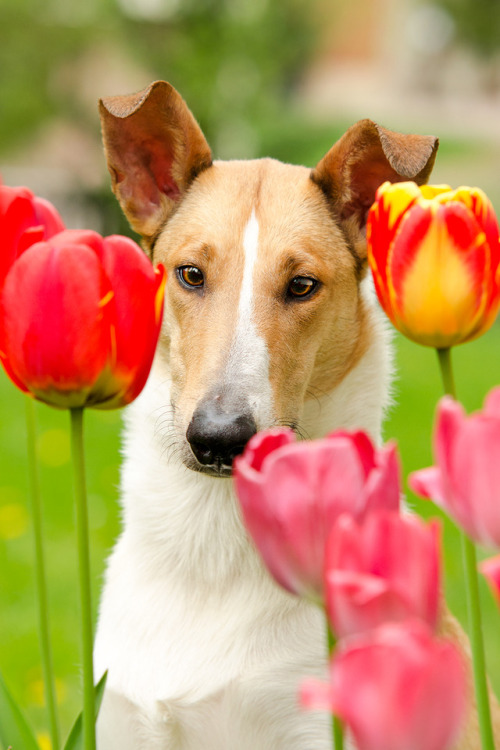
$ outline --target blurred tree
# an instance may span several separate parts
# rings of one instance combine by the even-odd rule
[[[455,22],[458,37],[483,58],[489,59],[500,50],[500,0],[440,0],[440,4],[447,10]]]
[[[0,48],[0,153],[27,138],[44,121],[54,116],[72,117],[82,126],[98,130],[97,119],[78,89],[78,80],[69,86],[64,71],[89,57],[97,44],[119,49],[143,70],[151,71],[152,77],[169,79],[191,103],[216,152],[238,149],[243,157],[255,155],[259,150],[258,138],[252,124],[279,112],[309,59],[314,45],[315,30],[310,6],[300,0],[195,0],[88,0],[84,3],[60,0],[2,0],[0,7],[0,27],[3,33]],[[111,93],[99,91],[99,80],[95,80],[96,93]]]
[[[448,12],[454,23],[456,32],[457,41],[472,51],[481,62],[482,84],[486,94],[496,94],[500,89],[500,0],[438,0],[439,4]]]

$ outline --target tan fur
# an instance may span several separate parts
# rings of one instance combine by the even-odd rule
[[[216,381],[218,371],[227,356],[235,324],[234,311],[237,305],[243,264],[241,250],[244,225],[254,209],[260,226],[258,267],[254,279],[255,322],[268,347],[270,355],[270,378],[276,407],[275,422],[298,422],[308,382],[313,392],[331,390],[357,361],[363,347],[365,324],[355,271],[355,261],[340,230],[332,219],[321,191],[309,180],[309,170],[262,159],[250,164],[243,162],[217,163],[198,178],[195,189],[187,196],[167,225],[155,247],[154,258],[165,265],[169,274],[167,293],[168,329],[171,333],[170,352],[175,392],[180,395],[178,404],[189,420],[194,406]],[[206,276],[207,294],[201,296],[180,288],[175,278],[175,267],[190,263],[201,268]],[[288,283],[296,275],[313,276],[323,285],[309,301],[284,303]],[[234,201],[226,202],[225,195],[234,196]]]
[[[437,148],[437,139],[429,136],[402,136],[365,119],[353,126],[312,170],[265,159],[249,162],[212,162],[210,150],[195,120],[180,96],[168,83],[157,82],[138,94],[101,101],[104,140],[113,188],[132,226],[142,235],[144,247],[167,268],[166,317],[158,359],[169,370],[173,383],[172,399],[181,431],[185,430],[197,405],[213,388],[228,357],[237,322],[235,314],[244,273],[243,233],[253,211],[259,225],[258,259],[253,279],[253,321],[269,352],[269,375],[273,396],[273,422],[298,424],[306,399],[332,391],[358,362],[369,344],[372,329],[358,288],[365,269],[366,248],[363,233],[364,218],[378,185],[387,180],[413,179],[422,184],[430,175]],[[294,276],[310,276],[321,282],[317,292],[305,301],[286,300],[286,288]],[[192,264],[205,272],[204,293],[183,289],[176,277],[177,267]],[[460,646],[470,664],[468,641],[451,614],[444,612],[442,632]],[[472,708],[464,734],[456,750],[480,750],[476,714]],[[500,747],[500,708],[492,697],[497,740]]]

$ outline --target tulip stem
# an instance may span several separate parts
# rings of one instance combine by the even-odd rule
[[[479,724],[482,750],[495,750],[491,719],[488,688],[486,675],[485,658],[480,606],[476,551],[474,544],[460,528],[459,530],[461,540],[466,590],[469,630],[469,635],[471,646],[475,691]],[[442,379],[445,393],[456,399],[456,391],[451,361],[451,349],[437,349]]]
[[[452,365],[451,356],[451,348],[445,348],[443,349],[436,349],[437,353],[444,390],[446,394],[451,396],[456,400],[456,390]]]
[[[58,719],[56,705],[56,696],[53,657],[50,638],[48,595],[42,519],[42,509],[39,476],[36,452],[35,410],[32,398],[27,396],[25,400],[29,480],[33,525],[34,548],[35,554],[35,576],[38,612],[40,646],[45,696],[49,720],[51,741],[53,750],[58,750],[60,740]]]
[[[82,650],[83,684],[83,714],[84,746],[85,750],[96,750],[95,723],[95,702],[93,664],[93,644],[91,598],[91,586],[88,517],[84,457],[83,432],[83,408],[76,408],[70,410],[71,420],[71,439],[74,480],[79,571],[80,603]]]
[[[343,750],[344,745],[343,728],[342,722],[336,715],[332,715],[332,728],[333,744],[334,750]],[[328,648],[329,660],[333,657],[334,652],[336,645],[336,640],[329,623],[327,619],[327,626]]]
[[[469,619],[469,631],[473,660],[474,680],[482,750],[496,750],[493,736],[487,679],[486,677],[485,658],[479,594],[476,551],[474,543],[461,531],[462,552],[466,582],[466,591]]]

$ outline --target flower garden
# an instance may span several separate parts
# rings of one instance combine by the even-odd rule
[[[159,330],[164,282],[162,267],[154,270],[133,241],[118,237],[102,238],[94,232],[65,230],[57,211],[25,190],[1,187],[0,220],[4,241],[0,311],[0,359],[11,382],[25,393],[26,435],[35,563],[31,566],[37,594],[42,677],[47,733],[37,736],[5,682],[0,680],[0,739],[5,748],[95,748],[94,723],[106,677],[92,674],[92,583],[87,482],[84,455],[83,408],[112,409],[126,405],[141,391],[149,371]],[[439,525],[408,516],[401,507],[400,494],[405,491],[396,446],[374,447],[366,434],[338,432],[316,442],[296,442],[290,430],[272,430],[254,436],[235,466],[235,483],[246,525],[272,576],[295,595],[309,597],[325,610],[331,658],[330,683],[304,682],[300,697],[303,707],[332,712],[332,747],[341,750],[346,732],[352,733],[360,750],[445,750],[452,747],[467,713],[466,666],[461,652],[440,633],[443,545]],[[419,344],[437,349],[436,372],[439,365],[445,397],[439,404],[434,430],[433,467],[425,470],[414,449],[409,484],[416,493],[435,502],[457,524],[464,571],[456,563],[456,543],[446,557],[459,581],[453,591],[466,591],[475,691],[483,750],[495,750],[486,680],[484,616],[481,611],[486,592],[477,571],[477,548],[498,552],[500,545],[497,456],[500,450],[500,390],[487,390],[496,377],[486,344],[482,353],[489,366],[483,394],[474,390],[474,407],[485,397],[482,413],[469,417],[456,399],[461,387],[460,367],[453,373],[451,348],[486,333],[494,322],[500,303],[500,254],[497,222],[487,198],[478,189],[421,188],[406,184],[381,187],[368,221],[369,256],[379,300],[395,327]],[[79,637],[81,648],[83,711],[64,743],[61,738],[53,639],[50,631],[46,562],[47,535],[40,486],[40,443],[33,399],[69,411],[78,561]],[[480,567],[500,603],[500,561],[494,557]],[[406,443],[404,454],[411,451],[416,422],[406,419]],[[129,304],[127,282],[132,283],[143,303],[140,310]],[[59,462],[49,443],[44,460]],[[424,428],[424,441],[430,446],[430,419]],[[294,481],[293,497],[280,490]],[[473,357],[467,367],[481,367]],[[422,366],[422,378],[430,377]]]

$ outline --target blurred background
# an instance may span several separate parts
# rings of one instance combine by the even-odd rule
[[[0,173],[5,184],[24,185],[55,203],[69,227],[91,227],[103,233],[130,233],[111,193],[102,151],[96,103],[99,97],[136,91],[159,77],[170,81],[184,96],[202,127],[217,159],[268,156],[313,166],[352,122],[367,116],[396,131],[437,134],[442,142],[432,181],[481,186],[500,211],[500,1],[488,0],[132,0],[0,0]],[[0,670],[37,729],[43,749],[48,750],[34,606],[33,559],[26,473],[23,399],[0,372]],[[39,424],[38,446],[46,513],[52,617],[59,699],[64,731],[79,710],[79,666],[75,551],[67,415],[37,405]],[[396,338],[398,369],[394,404],[385,433],[400,442],[405,473],[431,463],[430,434],[435,403],[441,392],[434,353]],[[120,414],[89,412],[86,417],[95,609],[105,560],[119,531],[118,486]],[[468,409],[478,409],[487,390],[500,380],[500,332],[497,324],[485,337],[456,351],[458,392]],[[459,550],[455,530],[445,523],[446,586],[453,611],[465,621]],[[488,654],[493,682],[500,693],[500,615],[483,585]],[[429,505],[411,500],[422,515],[440,515]]]

